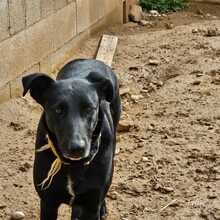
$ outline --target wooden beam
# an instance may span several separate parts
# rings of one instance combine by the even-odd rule
[[[195,2],[204,3],[216,4],[220,4],[220,0],[191,0],[191,2]]]
[[[128,0],[124,0],[123,3],[123,22],[124,24],[128,22],[129,22],[129,12],[130,8],[129,1]]]
[[[118,41],[118,37],[110,35],[103,35],[96,57],[96,59],[102,61],[106,64],[110,66],[112,65],[113,58],[115,53]]]

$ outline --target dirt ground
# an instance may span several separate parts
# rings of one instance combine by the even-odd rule
[[[153,24],[144,27],[136,24],[129,23],[125,25],[109,28],[105,33],[115,34],[119,36],[119,43],[113,66],[120,79],[122,100],[123,100],[123,115],[121,123],[123,131],[118,133],[118,153],[115,159],[115,171],[114,180],[108,196],[109,215],[108,220],[195,220],[199,219],[214,220],[220,220],[220,56],[220,36],[218,32],[220,28],[220,6],[197,4],[186,11],[171,14],[167,17],[153,19]],[[27,220],[39,220],[39,201],[33,186],[32,175],[34,144],[37,122],[40,116],[41,109],[28,97],[10,101],[0,106],[0,215],[0,219],[7,220],[14,211],[24,211]],[[88,40],[82,48],[77,51],[73,57],[94,57],[100,33]],[[70,215],[67,206],[60,209],[60,220],[68,220]]]

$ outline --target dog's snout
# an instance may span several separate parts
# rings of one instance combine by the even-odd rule
[[[70,152],[73,157],[79,157],[83,156],[83,153],[84,155],[86,143],[84,139],[79,138],[76,140],[72,141],[69,147]]]

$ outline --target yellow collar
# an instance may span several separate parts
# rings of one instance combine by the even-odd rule
[[[49,188],[52,182],[55,175],[61,170],[62,166],[64,163],[61,159],[55,148],[53,143],[47,135],[48,143],[48,144],[36,150],[37,153],[39,153],[49,149],[52,151],[56,158],[53,162],[49,171],[48,172],[47,176],[39,185],[41,188],[41,190],[45,190]],[[84,166],[85,165],[86,166],[90,165],[90,164],[93,160],[98,152],[100,143],[101,135],[102,134],[100,134],[97,141],[98,147],[98,148],[89,161],[85,162]]]

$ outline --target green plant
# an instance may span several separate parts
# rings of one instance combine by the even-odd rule
[[[146,10],[156,10],[160,12],[177,11],[183,9],[187,6],[187,1],[185,0],[139,0],[139,3],[142,8]]]

